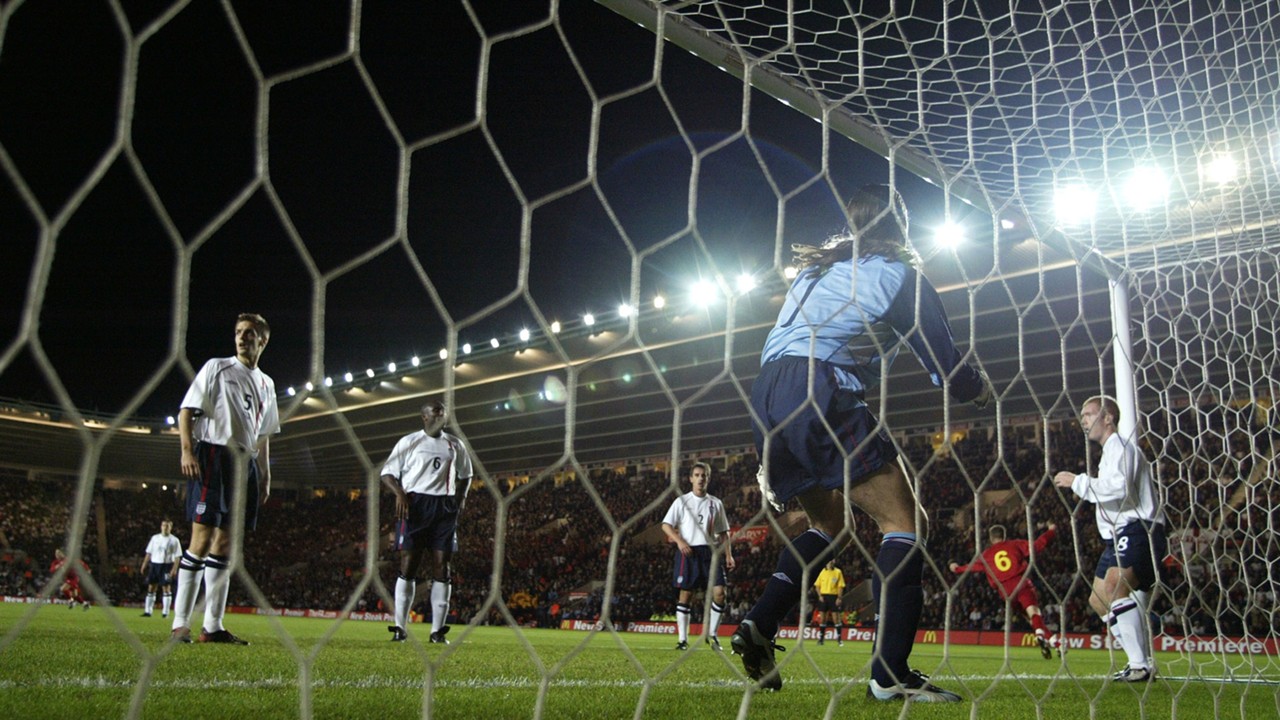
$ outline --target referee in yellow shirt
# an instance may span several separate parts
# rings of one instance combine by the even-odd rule
[[[836,637],[839,646],[843,646],[843,625],[840,619],[841,597],[846,586],[845,579],[841,570],[837,566],[833,558],[819,574],[815,583],[819,596],[819,607],[822,623],[818,644],[823,645],[828,629],[833,627],[837,630]]]

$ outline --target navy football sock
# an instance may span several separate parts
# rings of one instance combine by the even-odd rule
[[[873,593],[877,609],[884,607],[878,621],[871,675],[883,687],[896,684],[905,678],[908,672],[908,658],[912,649],[923,605],[922,575],[923,571],[923,554],[917,546],[917,536],[913,533],[887,533],[884,538],[877,559],[877,570],[873,577]]]
[[[776,571],[769,579],[758,601],[745,618],[754,622],[757,629],[767,639],[776,635],[779,623],[783,618],[800,599],[804,590],[803,571],[805,566],[816,567],[825,562],[824,556],[831,546],[832,538],[822,531],[812,528],[791,541],[792,548],[783,548],[780,553]]]

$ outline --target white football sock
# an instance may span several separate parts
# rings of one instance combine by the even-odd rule
[[[432,624],[432,633],[439,632],[446,624],[449,608],[451,593],[451,583],[436,581],[432,581],[431,592]]]
[[[196,601],[200,581],[204,573],[204,560],[184,552],[179,566],[177,595],[175,600],[173,629],[189,627],[190,620]]]
[[[211,555],[205,559],[204,580],[206,603],[203,628],[206,632],[213,633],[224,629],[222,622],[225,614],[230,584],[231,574],[227,557]]]
[[[1144,668],[1149,666],[1149,660],[1145,651],[1145,644],[1142,639],[1143,632],[1141,610],[1133,599],[1126,597],[1113,602],[1110,607],[1111,631],[1128,657],[1128,666],[1136,668]]]
[[[395,624],[402,629],[407,629],[410,607],[416,591],[416,581],[397,577],[395,589],[395,603],[394,610]]]

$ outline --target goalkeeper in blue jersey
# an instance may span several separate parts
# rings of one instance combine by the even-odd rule
[[[907,212],[898,193],[885,185],[860,187],[846,207],[850,230],[818,247],[793,245],[799,270],[763,348],[761,370],[752,387],[751,402],[757,421],[753,428],[762,463],[761,481],[766,493],[780,504],[795,497],[808,516],[811,526],[780,553],[777,569],[732,639],[733,651],[741,655],[746,673],[764,689],[778,690],[782,683],[774,663],[775,637],[779,622],[799,600],[805,588],[804,571],[819,569],[836,550],[835,539],[849,537],[845,527],[846,502],[854,503],[874,518],[883,534],[872,586],[879,615],[868,697],[878,700],[910,699],[919,702],[959,701],[961,697],[934,685],[907,665],[922,608],[924,515],[890,437],[865,403],[866,392],[880,382],[901,345],[909,346],[928,371],[934,384],[948,389],[954,400],[985,406],[993,393],[985,374],[962,361],[937,292],[918,269],[918,258],[907,243]]]

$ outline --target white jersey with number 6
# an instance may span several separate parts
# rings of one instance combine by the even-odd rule
[[[472,477],[471,462],[460,440],[446,432],[441,432],[440,437],[431,437],[423,429],[399,439],[381,471],[381,475],[388,475],[398,478],[402,487],[406,492],[432,495],[456,495],[460,483]]]

